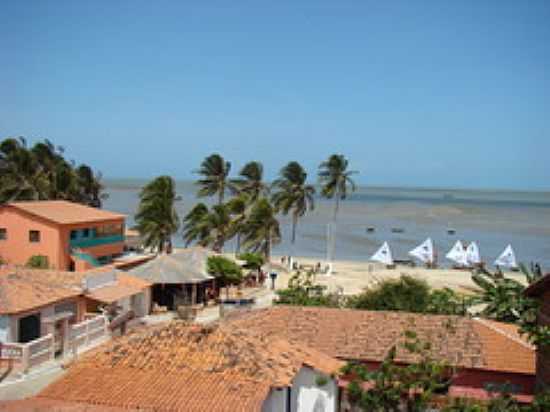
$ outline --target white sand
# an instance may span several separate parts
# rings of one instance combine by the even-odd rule
[[[390,270],[379,264],[366,262],[348,261],[334,261],[333,266],[333,275],[316,275],[316,282],[327,287],[329,292],[334,292],[341,288],[346,295],[359,293],[365,288],[385,279],[398,279],[403,273],[418,279],[425,280],[432,288],[441,288],[448,287],[459,292],[468,293],[476,289],[476,285],[471,279],[471,272],[463,270],[443,269],[429,269],[418,267],[399,266],[395,269]],[[285,288],[292,274],[279,269],[276,284],[276,289]],[[314,265],[320,260],[309,258],[302,258],[296,257],[295,261],[302,265]],[[521,282],[525,282],[524,275],[516,273],[506,273],[507,277],[513,278]],[[273,257],[272,262],[276,263],[280,262],[280,257]]]

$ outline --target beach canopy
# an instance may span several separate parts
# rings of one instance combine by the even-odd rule
[[[460,240],[458,240],[452,248],[446,255],[446,258],[456,263],[461,266],[468,266],[468,261],[466,256],[466,252],[464,248],[464,246]]]
[[[481,263],[479,248],[476,242],[471,242],[467,248],[466,251],[466,257],[468,264],[472,265]]]
[[[389,246],[387,242],[384,242],[384,244],[378,250],[371,258],[371,260],[379,262],[388,265],[392,265],[394,264],[392,254]]]
[[[424,242],[414,249],[409,252],[409,255],[418,259],[424,263],[433,264],[435,261],[434,245],[432,239],[428,237]]]
[[[508,245],[499,257],[495,260],[494,264],[500,266],[512,268],[517,268],[517,263],[515,254],[513,249],[511,245]]]

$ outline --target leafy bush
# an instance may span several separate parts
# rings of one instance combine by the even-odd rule
[[[275,304],[281,304],[299,306],[312,306],[339,307],[341,299],[339,295],[326,293],[326,287],[321,285],[314,284],[314,274],[310,272],[303,274],[298,272],[293,275],[289,281],[288,288],[276,291],[278,298]]]
[[[48,269],[49,267],[49,260],[47,256],[39,255],[34,255],[29,258],[26,264],[26,267],[37,269]]]
[[[367,289],[360,294],[348,298],[347,303],[347,307],[355,309],[370,310],[380,310],[403,311],[419,313],[446,314],[464,315],[469,304],[469,300],[462,297],[452,290],[448,288],[440,290],[431,290],[426,281],[419,280],[407,275],[402,275],[399,279],[382,281],[373,288]]]
[[[251,270],[259,270],[265,262],[265,261],[262,255],[258,253],[254,253],[249,252],[238,255],[238,259],[245,261],[246,261],[244,268]]]
[[[242,280],[242,271],[240,266],[234,261],[222,256],[210,256],[207,261],[207,271],[217,279],[219,286],[223,286],[225,287],[230,285],[239,284]]]

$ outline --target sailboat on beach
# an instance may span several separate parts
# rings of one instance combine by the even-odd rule
[[[480,255],[479,248],[476,242],[474,241],[469,244],[466,250],[466,258],[469,265],[474,266],[481,264],[481,259]]]
[[[371,258],[371,260],[382,263],[388,266],[392,266],[394,263],[392,255],[391,250],[388,243],[384,242],[383,244],[378,250]]]
[[[509,244],[498,258],[495,260],[494,265],[497,266],[507,267],[513,269],[517,269],[518,267],[516,259],[515,253],[511,245]]]
[[[428,238],[421,244],[409,252],[409,255],[419,260],[423,263],[429,266],[433,266],[435,262],[435,251],[433,242],[431,238]]]
[[[452,248],[446,255],[445,257],[450,260],[454,262],[458,267],[463,268],[468,267],[468,261],[466,256],[466,252],[463,244],[459,239]]]

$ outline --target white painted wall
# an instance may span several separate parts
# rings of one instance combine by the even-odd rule
[[[338,390],[336,381],[332,378],[307,367],[303,367],[294,379],[291,394],[291,412],[337,412]],[[317,383],[317,377],[325,377],[327,381],[326,385],[320,386]]]
[[[11,342],[11,333],[10,320],[9,316],[5,315],[0,315],[0,342],[5,342],[3,343]]]
[[[308,367],[303,367],[294,378],[291,390],[291,407],[290,411],[286,411],[287,399],[287,389],[280,390],[272,389],[268,397],[263,405],[262,412],[336,412],[338,409],[338,389],[336,381],[329,376],[324,375]],[[327,381],[326,385],[320,386],[317,383],[317,377],[325,377]]]

